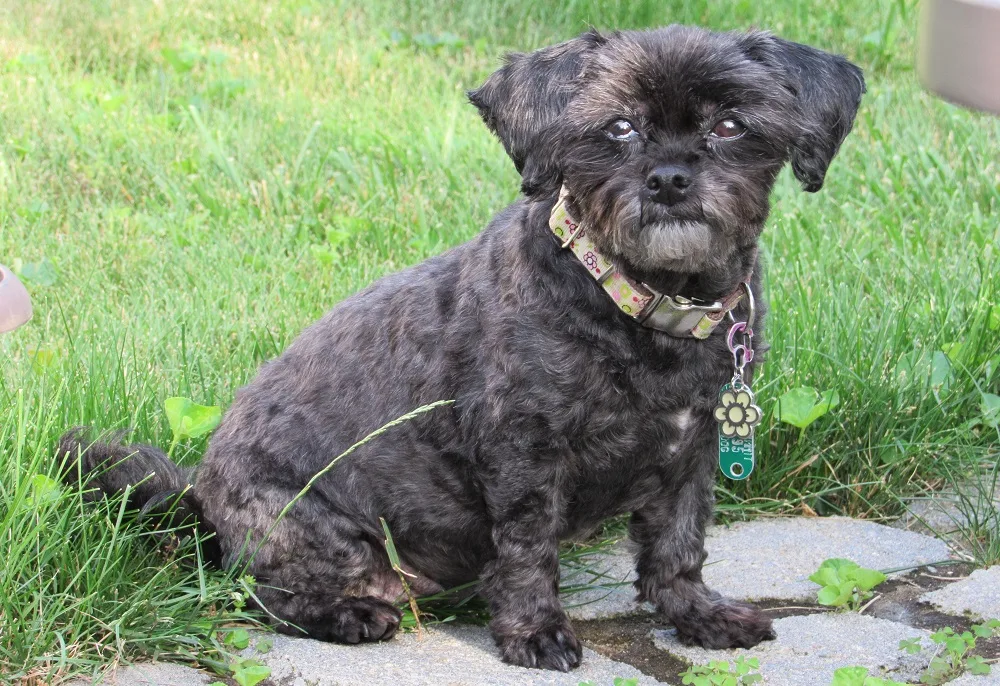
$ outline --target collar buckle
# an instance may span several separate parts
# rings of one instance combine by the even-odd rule
[[[637,318],[641,325],[662,331],[676,337],[706,338],[722,319],[728,310],[723,302],[717,301],[705,304],[700,304],[682,296],[672,296],[656,293],[657,296]]]

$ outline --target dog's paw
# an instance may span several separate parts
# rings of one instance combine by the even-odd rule
[[[555,670],[567,672],[579,666],[582,655],[582,649],[568,621],[563,622],[545,627],[533,633],[525,635],[505,637],[498,640],[503,661],[524,667]]]
[[[396,607],[389,603],[375,597],[360,597],[356,598],[345,598],[337,602],[330,611],[330,623],[325,628],[326,636],[314,636],[318,638],[352,644],[391,639],[398,629],[402,615]]]
[[[735,648],[751,648],[764,640],[772,640],[776,638],[771,618],[752,605],[725,600],[712,605],[710,610],[706,613],[695,616],[688,614],[679,618],[673,618],[679,640],[686,645],[696,645],[710,649]]]

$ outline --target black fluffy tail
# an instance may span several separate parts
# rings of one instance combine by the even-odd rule
[[[197,531],[205,560],[218,563],[220,555],[211,524],[203,517],[201,505],[191,489],[193,472],[176,464],[160,449],[150,445],[121,443],[124,432],[112,434],[103,440],[90,441],[88,428],[77,427],[65,433],[59,441],[58,455],[64,462],[63,479],[69,486],[83,485],[85,498],[92,500],[127,491],[128,507],[139,511],[140,521],[155,531],[167,532],[163,545],[169,545],[178,537],[192,536]]]

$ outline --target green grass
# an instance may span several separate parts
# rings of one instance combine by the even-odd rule
[[[57,278],[28,281],[37,308],[33,323],[0,339],[0,514],[6,552],[0,565],[0,670],[11,678],[55,679],[112,660],[157,655],[219,657],[211,643],[240,580],[168,560],[143,545],[141,533],[121,521],[119,503],[84,508],[72,491],[32,495],[36,475],[55,475],[54,441],[64,428],[77,424],[134,429],[135,438],[168,446],[171,435],[160,406],[166,396],[185,395],[200,403],[227,405],[240,385],[332,304],[375,279],[469,238],[516,195],[519,179],[463,95],[480,83],[507,49],[529,49],[570,36],[588,27],[629,28],[681,21],[723,28],[758,27],[846,54],[866,68],[870,88],[856,126],[818,195],[803,194],[787,173],[779,181],[763,248],[768,264],[770,351],[756,390],[767,415],[759,431],[760,465],[749,483],[721,485],[720,508],[726,516],[803,511],[882,517],[898,511],[899,498],[998,460],[998,430],[980,419],[983,394],[1000,391],[1000,332],[992,309],[1000,299],[1000,123],[937,101],[919,88],[914,75],[914,2],[844,0],[823,4],[731,0],[556,3],[434,0],[425,3],[229,0],[169,2],[21,0],[0,7],[0,263],[53,263]],[[842,404],[803,432],[773,421],[774,402],[784,391],[802,385],[838,390]],[[930,385],[930,359],[941,349],[951,352],[947,385]],[[179,459],[195,462],[205,446],[203,438],[181,447]],[[900,361],[916,352],[922,362],[901,379]]]

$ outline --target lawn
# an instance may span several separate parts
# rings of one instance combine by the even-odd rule
[[[225,659],[223,623],[237,617],[248,587],[240,580],[189,563],[197,551],[189,544],[168,555],[153,551],[116,502],[87,508],[75,492],[55,486],[54,440],[72,424],[133,430],[133,439],[169,446],[172,438],[162,400],[177,395],[224,408],[255,371],[331,305],[377,278],[468,239],[517,194],[519,180],[511,164],[465,99],[464,91],[481,83],[507,49],[526,50],[570,37],[592,25],[605,30],[690,22],[721,29],[757,27],[847,55],[865,69],[869,87],[856,125],[819,194],[803,194],[789,173],[780,177],[763,246],[771,307],[768,354],[757,392],[766,415],[758,434],[760,466],[748,483],[719,485],[719,510],[726,518],[768,513],[842,514],[879,519],[899,513],[902,498],[994,466],[1000,452],[1000,122],[940,102],[922,91],[913,72],[916,14],[913,0],[846,0],[809,4],[793,0],[607,1],[461,1],[229,0],[8,0],[0,10],[0,261],[19,270],[35,300],[35,319],[0,342],[0,674],[11,680],[55,681],[111,661],[165,656],[211,664]],[[804,387],[838,395],[839,404],[804,429],[779,420],[775,410],[784,393]],[[195,463],[206,445],[203,438],[180,443],[174,457]]]

